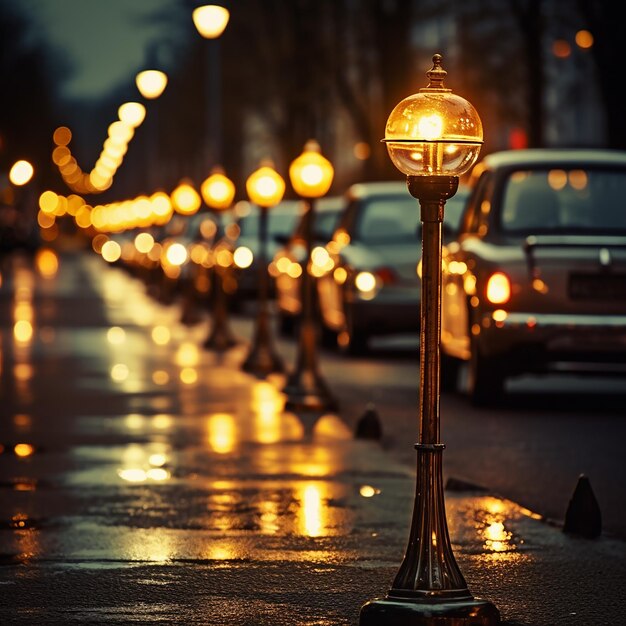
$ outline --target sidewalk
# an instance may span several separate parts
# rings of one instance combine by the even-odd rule
[[[359,607],[369,599],[386,595],[406,548],[413,501],[414,468],[398,462],[376,442],[358,441],[339,416],[303,417],[283,412],[279,377],[260,382],[239,370],[247,348],[245,342],[221,356],[201,349],[209,325],[182,326],[178,306],[164,307],[147,298],[141,283],[94,257],[73,256],[62,260],[57,276],[42,280],[25,265],[4,276],[0,292],[1,363],[0,400],[0,625],[139,624],[286,626],[338,626],[358,624]],[[446,492],[447,517],[455,554],[472,593],[497,605],[505,623],[541,626],[622,624],[626,613],[626,544],[605,538],[586,540],[564,535],[559,529],[498,495],[475,492]],[[34,334],[13,334],[15,320],[30,318]],[[237,319],[236,330],[246,341],[251,337],[252,320]]]

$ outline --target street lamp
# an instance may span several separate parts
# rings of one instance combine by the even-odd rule
[[[150,188],[154,188],[158,184],[160,169],[158,166],[159,161],[158,138],[158,111],[159,107],[155,106],[148,123],[147,142],[146,146],[148,154],[146,160],[146,169],[147,167],[146,180],[147,184]],[[168,79],[167,75],[162,71],[154,69],[149,69],[140,72],[136,75],[135,80],[136,85],[141,95],[148,100],[155,100],[160,97],[167,85]]]
[[[34,174],[34,169],[31,163],[26,160],[17,160],[12,166],[9,172],[9,181],[16,186],[24,186],[30,181]]]
[[[476,111],[470,103],[444,87],[445,70],[441,66],[442,55],[433,55],[433,66],[427,73],[429,85],[400,102],[392,111],[386,124],[385,139],[389,155],[395,166],[406,175],[409,192],[420,202],[422,227],[422,260],[420,334],[420,419],[419,442],[415,445],[417,452],[417,477],[415,502],[407,552],[386,598],[369,601],[361,609],[359,626],[402,626],[430,624],[441,626],[481,625],[490,626],[500,623],[499,612],[492,603],[472,597],[454,557],[446,522],[442,470],[442,453],[445,446],[440,441],[440,341],[442,227],[445,201],[454,195],[458,186],[458,178],[475,163],[482,144],[482,124]]]
[[[264,377],[272,373],[281,373],[285,368],[280,358],[273,348],[268,307],[268,299],[269,281],[267,255],[267,210],[279,203],[282,199],[285,189],[285,183],[283,179],[275,170],[271,161],[264,161],[259,168],[249,176],[246,182],[246,188],[250,201],[259,207],[259,265],[258,308],[254,338],[249,354],[242,364],[242,369],[259,377]]]
[[[304,411],[328,411],[337,409],[337,402],[329,390],[319,371],[317,363],[317,336],[313,302],[313,283],[310,270],[315,212],[315,201],[327,193],[332,183],[334,172],[332,165],[321,153],[321,149],[317,141],[309,140],[306,144],[302,153],[291,164],[289,170],[290,181],[297,194],[307,200],[304,228],[306,245],[306,253],[300,288],[301,292],[302,314],[300,319],[298,352],[296,368],[289,376],[283,391],[286,395],[285,409],[295,412]]]
[[[237,343],[228,325],[228,317],[224,287],[224,274],[228,271],[228,267],[223,267],[216,258],[213,268],[213,283],[211,288],[212,302],[212,328],[204,344],[204,348],[220,351],[227,350]],[[231,207],[235,192],[235,186],[220,167],[215,167],[208,178],[201,184],[201,194],[207,206],[214,211],[218,224],[218,234],[220,233],[222,224],[222,212]]]
[[[168,79],[166,74],[159,70],[145,70],[140,72],[136,76],[136,86],[143,97],[147,99],[156,99],[162,94],[167,84]]]
[[[221,79],[218,40],[207,47],[205,92],[207,101],[206,112],[206,122],[205,163],[221,163],[221,91],[220,86]],[[193,10],[192,17],[195,26],[199,34],[206,39],[216,40],[222,35],[229,21],[230,13],[226,8],[218,5],[204,5]]]
[[[230,15],[228,10],[224,7],[217,5],[206,5],[195,8],[192,14],[192,18],[199,33],[204,37],[210,39],[214,39],[220,36],[226,28]]]

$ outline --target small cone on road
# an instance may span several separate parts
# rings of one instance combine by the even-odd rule
[[[577,535],[587,538],[597,538],[601,533],[601,512],[587,476],[581,473],[567,509],[563,528],[563,532]]]
[[[382,438],[382,428],[379,415],[373,403],[368,403],[366,410],[357,423],[355,431],[355,438],[360,439],[371,439],[378,440]]]

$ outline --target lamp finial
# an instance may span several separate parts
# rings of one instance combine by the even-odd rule
[[[420,91],[444,91],[449,92],[452,90],[445,88],[443,82],[447,74],[447,73],[442,66],[442,55],[437,53],[432,56],[433,65],[432,68],[428,71],[426,73],[429,79],[429,83],[427,87],[420,89]]]

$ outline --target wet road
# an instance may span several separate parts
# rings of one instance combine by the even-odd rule
[[[108,415],[106,445],[124,440],[129,431],[145,438],[162,430],[163,437],[172,440],[171,415],[201,413],[208,398],[224,397],[224,415],[236,415],[236,380],[232,380],[232,365],[240,364],[253,331],[254,315],[231,315],[231,326],[242,343],[223,357],[203,351],[201,345],[208,332],[208,317],[192,328],[179,323],[179,306],[159,306],[147,295],[143,284],[120,270],[111,270],[92,258],[88,275],[73,275],[81,266],[71,266],[53,280],[40,280],[36,302],[19,301],[19,291],[35,279],[26,266],[16,273],[17,288],[14,307],[3,306],[0,311],[2,326],[7,329],[21,310],[34,317],[41,343],[54,342],[67,350],[33,373],[28,354],[38,345],[4,339],[2,377],[3,411],[16,414],[4,439],[18,439],[37,425],[22,404],[29,401],[30,387],[37,387],[37,406],[45,406],[46,419],[59,423],[87,401],[100,409],[101,415],[83,416],[68,429],[62,424],[46,437],[51,441],[57,431],[65,443],[73,436],[81,441],[102,436],[99,418]],[[580,473],[588,475],[603,513],[604,530],[626,538],[626,509],[623,505],[626,477],[621,444],[626,438],[626,380],[618,379],[551,377],[509,380],[509,394],[499,407],[484,410],[473,408],[462,394],[442,394],[442,439],[447,445],[444,467],[446,475],[483,485],[549,518],[561,521]],[[383,426],[383,444],[401,464],[412,470],[417,423],[418,347],[416,337],[375,341],[370,355],[358,358],[345,356],[320,346],[320,372],[341,402],[340,417],[327,430],[348,439],[370,401],[375,404]],[[63,359],[82,351],[91,360],[94,343],[99,346],[101,361],[82,363],[71,394],[58,392],[74,374]],[[266,407],[282,402],[275,385],[259,383],[254,402]],[[275,336],[276,345],[288,368],[296,364],[295,341]],[[178,446],[208,434],[196,432],[198,427],[189,418],[185,428],[174,431]],[[222,357],[230,368],[212,371],[210,388],[196,366],[203,358],[205,368],[214,366]],[[296,420],[289,426],[280,420],[280,431],[263,437],[294,437],[303,426]],[[38,385],[30,376],[46,377],[47,385]],[[46,298],[46,291],[62,298]],[[228,429],[227,417],[220,428]],[[254,428],[262,433],[261,421]],[[12,286],[4,284],[5,295]]]
[[[180,306],[161,306],[148,297],[141,282],[93,257],[70,257],[55,272],[49,264],[34,268],[24,261],[3,270],[0,295],[1,359],[0,446],[0,624],[120,623],[352,625],[361,602],[385,592],[404,551],[413,493],[417,360],[412,350],[383,348],[375,358],[349,359],[325,350],[321,352],[320,370],[341,401],[340,415],[298,416],[284,412],[279,378],[254,382],[239,370],[254,321],[244,314],[231,319],[241,344],[222,356],[199,348],[209,329],[206,320],[190,328],[180,323]],[[446,496],[450,531],[470,587],[494,600],[514,623],[567,624],[567,611],[536,584],[537,556],[567,555],[572,546],[560,532],[546,537],[534,527],[536,516],[508,500],[451,493]],[[525,489],[530,498],[554,488],[541,473],[540,458],[552,465],[561,449],[571,447],[571,467],[579,465],[577,440],[563,440],[563,435],[578,429],[581,440],[599,426],[584,419],[585,414],[565,411],[563,421],[534,405],[526,393],[498,411],[474,412],[461,397],[443,397],[446,473],[503,490]],[[384,424],[383,446],[353,440],[353,427],[369,401],[375,402]],[[601,572],[625,547],[607,543],[576,547],[577,557],[588,559],[585,572]],[[528,614],[528,589],[511,584],[524,579],[532,589],[534,620],[519,623],[514,617]],[[582,612],[597,594],[574,579]],[[287,364],[296,362],[293,340],[276,340]],[[598,465],[615,463],[605,451],[586,445]],[[554,425],[548,436],[527,425],[545,420]],[[600,421],[616,427],[623,421],[608,411]],[[620,485],[608,482],[601,488],[617,497]],[[570,483],[569,467],[553,474]],[[599,603],[614,608],[616,599],[608,596]],[[607,434],[609,447],[619,438],[616,431]],[[601,493],[599,482],[590,471],[593,486]]]

